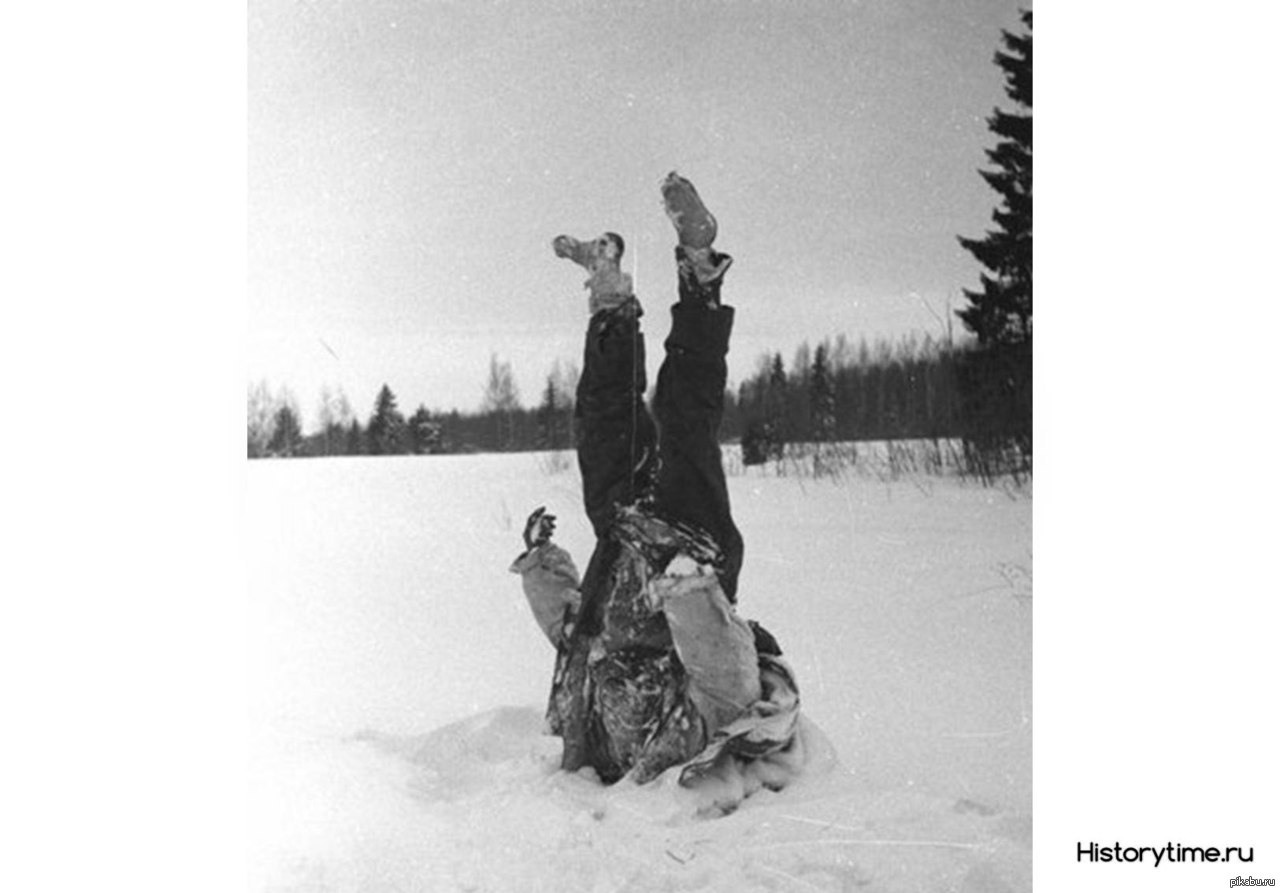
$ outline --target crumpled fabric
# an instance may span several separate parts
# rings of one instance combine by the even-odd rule
[[[762,653],[759,658],[762,689],[762,697],[737,719],[714,733],[705,748],[685,764],[678,779],[682,786],[690,787],[732,758],[753,761],[788,750],[794,742],[799,718],[800,699],[793,672],[780,657]]]

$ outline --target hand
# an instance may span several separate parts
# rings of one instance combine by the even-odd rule
[[[554,532],[555,522],[555,516],[547,513],[545,506],[537,508],[529,517],[524,528],[523,536],[526,547],[531,550],[549,541]]]

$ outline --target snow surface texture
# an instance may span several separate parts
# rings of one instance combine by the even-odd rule
[[[715,804],[735,791],[680,789],[671,772],[649,785],[602,787],[587,773],[558,772],[559,741],[540,734],[553,657],[507,567],[519,550],[523,518],[539,504],[558,515],[557,539],[584,567],[593,541],[580,507],[577,472],[543,454],[248,462],[245,499],[251,636],[250,889],[254,891],[637,891],[702,890],[1019,891],[1031,888],[1031,496],[938,477],[887,482],[855,471],[838,481],[778,477],[758,468],[729,478],[734,513],[748,545],[739,590],[740,610],[775,633],[799,679],[811,769],[804,780],[780,793],[761,791],[721,818]]]

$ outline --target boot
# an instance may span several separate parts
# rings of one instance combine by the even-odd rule
[[[675,249],[678,277],[680,302],[716,309],[720,306],[720,291],[723,277],[734,261],[732,257],[709,248],[700,250],[691,250],[679,245]]]
[[[665,210],[676,229],[678,240],[676,255],[679,278],[680,301],[714,309],[719,307],[720,282],[734,260],[731,256],[715,251],[711,246],[718,232],[717,222],[700,198],[692,183],[672,170],[661,185]]]
[[[688,249],[701,250],[710,248],[717,235],[717,221],[703,203],[691,182],[672,171],[667,176],[660,186],[666,212],[676,229],[680,245]]]
[[[599,312],[625,308],[639,316],[638,303],[634,296],[631,276],[620,269],[617,260],[606,254],[607,242],[603,236],[587,243],[566,235],[561,235],[552,240],[553,252],[559,257],[568,259],[588,270],[590,275],[583,285],[589,292],[589,315],[594,316]]]

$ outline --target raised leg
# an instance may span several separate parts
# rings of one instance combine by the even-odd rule
[[[578,452],[586,510],[599,540],[604,540],[616,507],[631,504],[644,493],[654,474],[656,439],[654,424],[643,403],[646,384],[644,339],[638,322],[642,312],[633,292],[630,278],[619,267],[624,247],[621,235],[606,233],[589,242],[565,235],[557,236],[551,244],[555,253],[587,269],[592,274],[585,284],[590,293],[590,314],[584,348],[583,369],[578,388],[575,412],[578,436]]]
[[[644,338],[640,330],[638,305],[634,301],[628,306],[595,314],[589,322],[584,350],[583,371],[579,382],[575,411],[578,435],[577,453],[583,486],[585,507],[598,539],[605,539],[617,508],[632,504],[650,489],[656,463],[656,429],[644,402],[646,383]]]
[[[672,172],[662,184],[663,198],[680,242],[676,250],[680,302],[672,307],[672,329],[664,344],[666,355],[658,376],[653,405],[659,432],[660,463],[656,491],[659,510],[676,520],[695,525],[710,534],[722,551],[725,560],[719,582],[731,602],[736,601],[737,580],[743,557],[743,540],[733,520],[717,435],[723,415],[727,355],[735,310],[720,304],[721,283],[733,259],[709,247],[716,230],[715,218],[706,210],[691,183]]]
[[[717,433],[723,416],[726,375],[725,359],[734,317],[732,307],[713,309],[683,302],[672,308],[672,330],[665,343],[666,355],[658,376],[653,405],[659,431],[660,464],[655,498],[660,511],[677,521],[693,524],[710,534],[725,556],[720,582],[730,601],[736,601],[737,580],[743,557],[743,538],[733,522]]]

